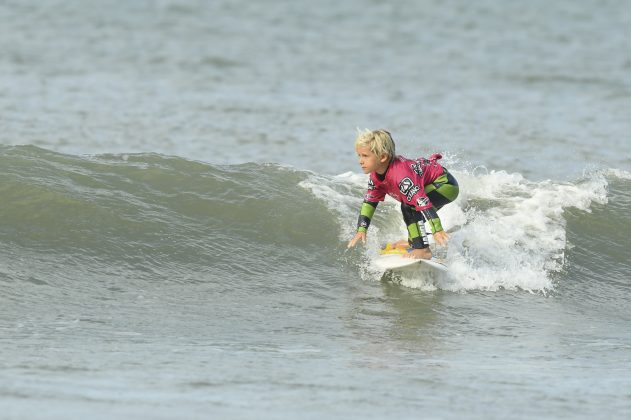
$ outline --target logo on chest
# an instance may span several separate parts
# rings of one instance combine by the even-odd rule
[[[408,177],[407,177],[403,179],[402,179],[399,184],[399,188],[400,192],[406,196],[407,200],[407,201],[411,201],[413,196],[420,190],[420,187],[414,185],[413,181]]]

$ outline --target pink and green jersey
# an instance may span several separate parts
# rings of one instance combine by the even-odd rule
[[[370,173],[368,188],[364,198],[366,202],[375,203],[385,200],[385,195],[389,195],[398,201],[413,207],[418,211],[430,209],[432,205],[425,191],[425,186],[431,184],[444,174],[445,170],[437,161],[443,157],[439,154],[434,154],[427,158],[418,158],[414,160],[408,159],[402,156],[396,156],[390,164],[385,174],[381,176],[374,172]]]

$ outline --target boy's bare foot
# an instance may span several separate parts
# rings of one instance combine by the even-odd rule
[[[430,259],[432,258],[432,254],[429,248],[425,248],[423,249],[414,249],[407,254],[404,256],[408,258],[425,259]]]

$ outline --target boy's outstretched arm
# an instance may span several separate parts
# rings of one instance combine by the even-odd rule
[[[374,202],[364,201],[360,210],[360,213],[357,224],[357,232],[353,239],[348,243],[347,247],[350,248],[355,246],[360,239],[364,245],[366,241],[367,230],[369,226],[374,213],[377,206],[378,202]]]
[[[422,213],[425,220],[429,223],[434,239],[436,243],[442,246],[446,246],[449,239],[449,235],[444,231],[436,210],[433,206],[426,209],[421,210]]]

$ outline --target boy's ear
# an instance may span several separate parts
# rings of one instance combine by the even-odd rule
[[[386,154],[382,154],[380,158],[380,161],[381,163],[385,163],[389,158],[390,157]]]

